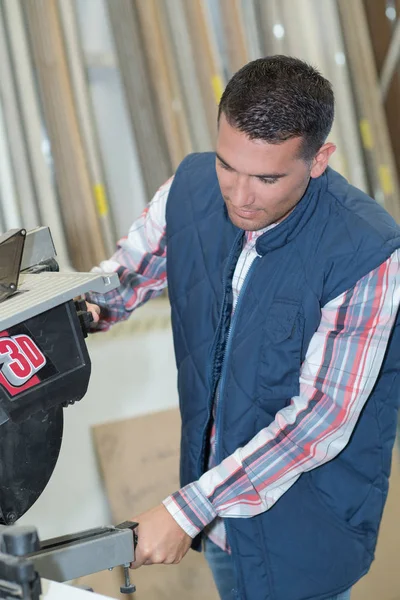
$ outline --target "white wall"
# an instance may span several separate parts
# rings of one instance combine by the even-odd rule
[[[118,335],[111,333],[99,333],[87,339],[92,362],[92,374],[88,392],[82,401],[64,411],[64,436],[59,460],[49,484],[35,505],[20,519],[19,524],[36,525],[41,539],[57,536],[111,523],[107,502],[102,486],[91,435],[91,427],[96,424],[128,418],[142,414],[177,406],[176,375],[171,333],[168,324],[169,307],[165,300],[155,300],[136,312]],[[127,473],[127,477],[140,477],[140,473]]]

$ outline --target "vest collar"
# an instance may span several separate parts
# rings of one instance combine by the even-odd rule
[[[316,208],[319,199],[326,189],[328,184],[328,180],[327,170],[318,178],[311,179],[305,193],[300,201],[290,215],[280,223],[259,237],[256,243],[256,249],[258,254],[262,256],[273,250],[277,249],[285,245],[297,236],[310,219]]]

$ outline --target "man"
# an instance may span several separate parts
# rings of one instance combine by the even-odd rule
[[[134,566],[179,562],[190,548],[204,548],[222,599],[268,600],[349,599],[351,586],[370,568],[387,491],[400,391],[400,228],[380,206],[327,166],[336,146],[326,141],[333,121],[334,99],[330,83],[311,67],[296,58],[276,56],[250,62],[231,79],[220,102],[216,152],[186,157],[174,176],[160,190],[102,270],[119,272],[121,286],[106,297],[91,296],[89,306],[100,329],[104,329],[162,291],[168,282],[182,419],[181,462],[181,488],[159,506],[135,518],[139,523],[137,557]]]

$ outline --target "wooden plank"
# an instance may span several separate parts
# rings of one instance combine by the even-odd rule
[[[107,6],[116,50],[128,108],[134,133],[146,191],[149,199],[153,196],[156,191],[172,174],[172,167],[157,105],[155,99],[157,92],[149,76],[147,59],[144,51],[142,34],[140,28],[136,4],[131,0],[108,0]]]
[[[254,60],[261,57],[265,54],[263,50],[262,34],[258,9],[255,0],[242,0],[241,7],[243,23],[246,39],[246,44],[249,60]]]
[[[185,0],[168,0],[164,5],[167,21],[166,25],[169,31],[169,35],[173,48],[174,58],[176,63],[183,92],[183,99],[188,115],[188,119],[194,150],[198,152],[211,150],[213,146],[213,137],[209,128],[203,96],[203,89],[197,73],[197,66],[195,60],[195,47],[189,32],[189,26],[184,4]]]
[[[146,54],[153,84],[153,88],[157,90],[156,100],[160,114],[170,158],[174,171],[186,155],[193,151],[192,141],[183,99],[183,93],[180,85],[176,63],[173,56],[173,52],[166,25],[166,17],[164,13],[165,8],[164,3],[156,0],[136,0],[137,11],[143,36]]]
[[[57,259],[62,267],[67,266],[70,261],[59,205],[57,200],[49,166],[46,162],[43,147],[42,123],[38,96],[31,63],[31,56],[22,8],[20,0],[3,0],[2,5],[11,53],[13,61],[16,90],[20,103],[22,118],[22,125],[24,130],[29,161],[32,171],[32,178],[39,209],[40,224],[46,225],[50,227],[57,251]]]
[[[396,220],[400,223],[400,206],[399,183],[388,131],[388,127],[380,95],[379,84],[365,12],[362,0],[338,0],[338,3],[352,76],[361,131],[368,169],[372,184],[374,197],[383,204]]]
[[[250,60],[249,52],[247,46],[246,36],[243,24],[244,22],[240,0],[220,0],[222,19],[227,43],[227,47],[229,59],[230,74],[232,75]]]
[[[4,222],[4,231],[22,227],[21,216],[16,189],[14,174],[7,134],[3,107],[0,98],[0,197],[2,206],[2,210]]]
[[[365,169],[365,161],[360,136],[349,69],[346,59],[345,48],[336,0],[326,0],[323,5],[317,4],[315,11],[320,41],[318,56],[313,57],[311,62],[321,68],[323,73],[332,83],[336,101],[334,126],[333,130],[337,132],[340,143],[338,149],[343,157],[338,166],[343,175],[349,179],[350,183],[370,194],[369,184]],[[319,63],[319,56],[323,57],[323,61]],[[319,34],[323,31],[324,35]]]
[[[389,128],[389,133],[397,166],[397,171],[400,178],[400,120],[399,116],[400,96],[400,69],[398,68],[392,72],[391,81],[387,76],[386,69],[387,65],[388,53],[395,36],[399,41],[400,37],[400,17],[393,23],[387,17],[385,11],[386,7],[384,3],[373,1],[375,0],[364,0],[365,12],[368,23],[376,66],[380,77],[380,86]],[[382,85],[382,76],[385,80],[383,87]],[[399,58],[396,63],[399,65]]]
[[[82,140],[72,92],[72,88],[63,43],[63,38],[58,13],[57,0],[28,0],[22,4],[26,12],[28,29],[30,34],[34,60],[41,95],[43,111],[50,141],[62,213],[73,265],[79,270],[85,271],[105,258],[106,254],[96,213]]]
[[[263,43],[264,55],[285,54],[289,55],[290,51],[287,46],[288,42],[288,38],[287,33],[282,36],[278,37],[274,34],[274,26],[279,25],[286,28],[287,23],[283,21],[283,17],[281,0],[269,0],[269,2],[265,2],[264,0],[254,0],[255,4],[255,9],[257,13],[262,34],[261,38]]]
[[[199,79],[210,134],[213,147],[217,131],[217,110],[220,97],[220,83],[216,85],[216,81],[221,81],[221,75],[219,71],[219,65],[214,53],[215,48],[211,39],[211,33],[207,25],[207,21],[205,7],[202,0],[191,0],[191,2],[184,3],[184,7],[187,18],[190,38],[192,42],[194,50],[194,60],[196,67],[196,72]]]
[[[93,108],[93,114],[98,134],[102,162],[108,187],[110,208],[118,239],[126,236],[128,228],[141,213],[150,198],[145,189],[137,145],[127,104],[124,85],[122,80],[112,34],[106,2],[90,2],[74,0],[79,31],[87,72],[89,91]]]
[[[23,129],[23,120],[18,99],[13,70],[12,58],[10,50],[10,46],[7,42],[4,12],[5,6],[0,4],[0,74],[0,94],[3,104],[4,116],[9,140],[11,159],[14,169],[18,166],[18,177],[15,178],[15,182],[21,214],[21,220],[23,227],[29,230],[39,226],[39,214],[35,194],[34,186],[29,163],[27,146]]]
[[[74,98],[87,160],[93,194],[96,201],[96,210],[103,236],[106,253],[110,256],[114,251],[117,238],[107,198],[107,189],[101,157],[90,94],[88,87],[88,81],[82,48],[79,34],[75,4],[74,0],[58,0],[58,6],[65,44]]]

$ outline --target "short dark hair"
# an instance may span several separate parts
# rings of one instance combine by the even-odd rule
[[[231,78],[221,98],[219,108],[218,121],[223,113],[230,125],[247,134],[250,139],[260,139],[272,144],[278,144],[291,138],[303,137],[301,156],[304,160],[311,160],[325,141],[331,129],[334,116],[334,96],[331,83],[314,68],[300,59],[281,55],[277,55],[258,59],[246,64]]]

